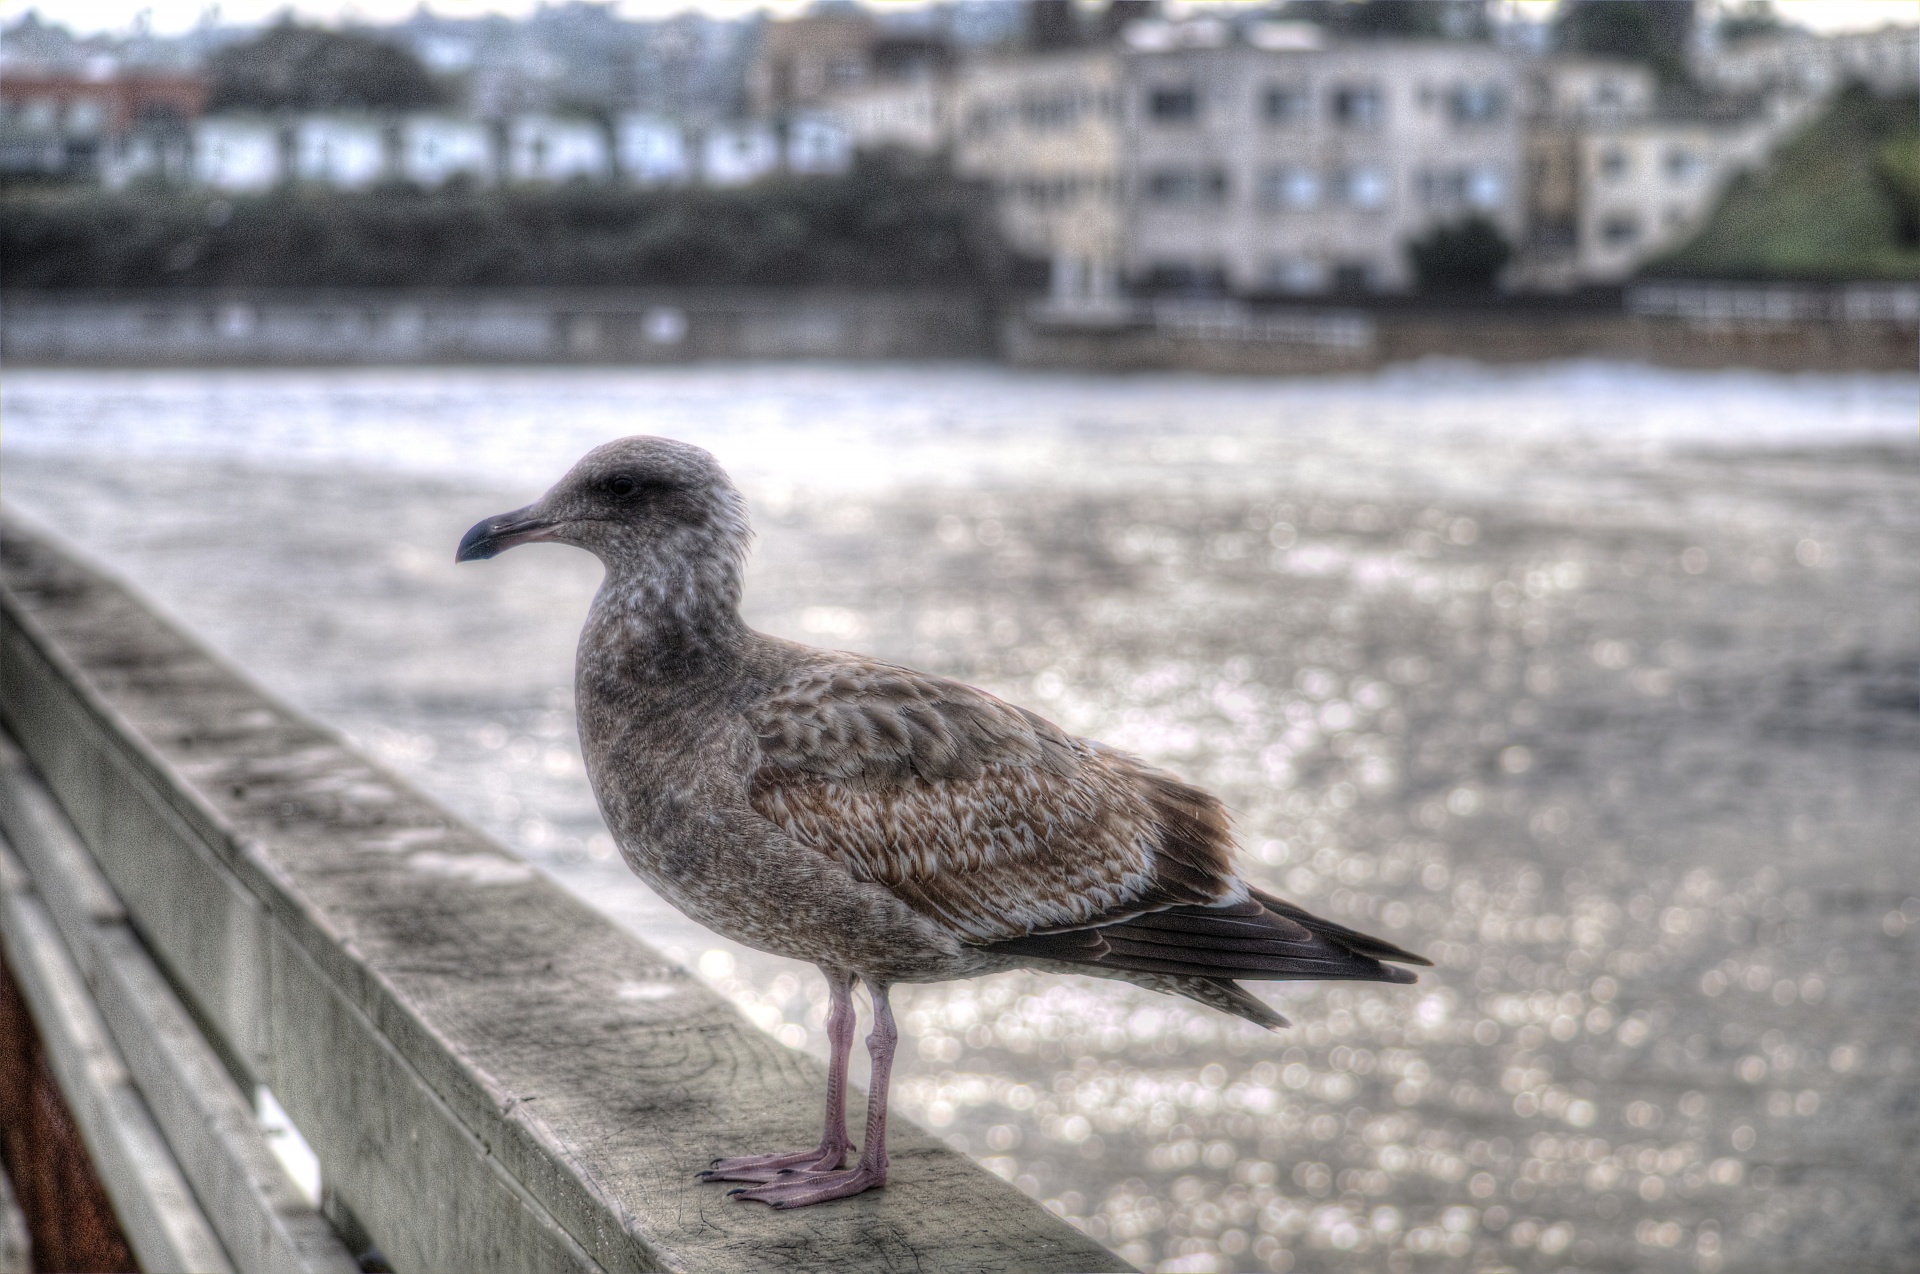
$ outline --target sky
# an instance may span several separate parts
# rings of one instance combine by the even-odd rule
[[[172,34],[192,28],[211,7],[223,23],[259,24],[290,8],[303,19],[331,24],[346,21],[382,23],[398,20],[412,13],[421,0],[0,0],[0,21],[10,24],[33,8],[44,18],[83,33],[129,30],[144,16],[156,33]],[[1871,29],[1890,22],[1910,25],[1920,21],[1920,4],[1913,0],[1775,0],[1774,9],[1786,20],[1820,31]],[[719,16],[740,16],[762,8],[781,15],[805,8],[808,0],[618,0],[617,11],[629,18],[658,18],[693,9]],[[538,0],[430,0],[429,9],[444,16],[523,15],[538,6]],[[868,0],[876,8],[909,6],[918,0]],[[1520,0],[1523,8],[1551,8],[1551,0]]]

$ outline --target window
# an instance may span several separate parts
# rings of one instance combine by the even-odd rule
[[[1262,98],[1262,117],[1267,124],[1273,126],[1290,126],[1306,122],[1309,110],[1309,97],[1304,87],[1293,85],[1273,85],[1265,89]]]
[[[1377,127],[1384,119],[1384,98],[1380,88],[1372,85],[1348,85],[1336,88],[1331,95],[1331,111],[1335,122],[1348,127]]]
[[[1340,175],[1339,188],[1342,201],[1349,206],[1362,209],[1377,209],[1384,205],[1387,195],[1387,178],[1382,170],[1370,167],[1359,167],[1346,170]]]
[[[1629,165],[1627,153],[1616,145],[1602,152],[1599,159],[1599,165],[1602,176],[1610,181],[1618,181],[1624,179],[1627,174]]]
[[[1225,291],[1225,272],[1217,263],[1179,260],[1163,260],[1151,263],[1146,272],[1144,281],[1151,290],[1180,292],[1193,296],[1211,296]]]
[[[1456,85],[1448,95],[1448,106],[1450,118],[1455,125],[1471,125],[1489,123],[1499,119],[1505,112],[1505,95],[1498,84],[1484,83]]]
[[[1699,156],[1687,148],[1675,146],[1666,152],[1664,163],[1667,177],[1671,182],[1678,183],[1688,182],[1697,176],[1703,165]]]
[[[1268,289],[1288,293],[1311,293],[1326,290],[1328,273],[1320,262],[1304,258],[1273,258],[1266,262],[1262,274],[1262,281]]]
[[[1199,110],[1198,91],[1191,85],[1154,88],[1148,95],[1148,114],[1154,122],[1162,124],[1187,124],[1197,121]]]
[[[106,112],[103,103],[93,98],[81,98],[74,101],[68,109],[68,126],[72,131],[83,134],[91,134],[100,131],[105,121]]]
[[[1367,261],[1346,261],[1335,264],[1332,277],[1333,288],[1337,291],[1348,292],[1366,291],[1373,287],[1378,276],[1378,272],[1373,264]]]
[[[1640,228],[1638,219],[1630,214],[1615,214],[1604,219],[1601,225],[1601,236],[1606,245],[1618,247],[1630,244],[1639,238]]]
[[[1149,198],[1152,202],[1166,204],[1186,204],[1217,203],[1224,200],[1227,188],[1226,174],[1220,169],[1168,169],[1150,173],[1147,185]]]
[[[1503,173],[1496,167],[1459,167],[1443,169],[1427,169],[1419,172],[1417,186],[1423,204],[1436,210],[1447,211],[1465,207],[1483,210],[1497,209],[1504,202],[1506,183]]]
[[[1039,131],[1070,128],[1078,119],[1078,102],[1072,94],[1056,94],[1049,96],[1028,96],[1021,101],[1020,110],[1022,121],[1029,130]]]
[[[1505,198],[1505,182],[1501,173],[1495,168],[1483,167],[1468,170],[1465,185],[1466,202],[1475,209],[1490,210],[1500,207]]]
[[[1259,192],[1260,203],[1265,207],[1278,209],[1301,210],[1317,207],[1322,200],[1322,185],[1319,175],[1310,169],[1295,167],[1276,167],[1261,173]]]

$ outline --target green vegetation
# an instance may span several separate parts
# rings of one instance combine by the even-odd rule
[[[1494,288],[1499,274],[1512,257],[1513,249],[1494,222],[1476,214],[1454,223],[1438,225],[1421,238],[1407,243],[1407,253],[1421,291],[1436,292],[1485,291]]]
[[[1751,279],[1816,280],[1920,278],[1920,133],[1915,126],[1920,106],[1913,95],[1884,100],[1857,86],[1839,93],[1829,110],[1800,136],[1781,149],[1767,169],[1738,179],[1695,239],[1647,271],[1654,275]]]
[[[356,194],[296,189],[240,199],[162,188],[120,193],[15,191],[0,200],[0,275],[9,289],[265,286],[297,287],[706,285],[1001,288],[1021,269],[995,233],[984,193],[932,165],[881,156],[863,160],[845,177],[774,180],[738,190],[647,190],[589,185],[503,190],[394,188]]]
[[[408,110],[441,105],[445,96],[424,67],[408,50],[368,35],[301,26],[285,18],[253,39],[219,50],[209,59],[209,110]]]

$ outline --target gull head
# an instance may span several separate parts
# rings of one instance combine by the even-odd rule
[[[707,557],[737,564],[744,555],[749,535],[743,500],[714,456],[700,447],[666,438],[633,435],[594,448],[538,500],[522,508],[480,520],[461,538],[455,562],[486,560],[520,544],[548,541],[573,545],[594,553],[612,573]]]

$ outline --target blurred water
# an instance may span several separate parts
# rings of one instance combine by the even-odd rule
[[[729,946],[662,907],[614,860],[581,773],[570,714],[571,645],[598,571],[583,554],[541,545],[456,571],[451,546],[474,519],[525,502],[590,445],[623,432],[663,432],[711,446],[748,489],[761,535],[748,600],[760,627],[957,674],[1172,767],[1224,795],[1260,883],[1435,957],[1418,988],[1287,986],[1268,992],[1298,1024],[1278,1036],[1120,984],[1024,975],[902,990],[901,1108],[1139,1265],[1174,1270],[1920,1270],[1920,853],[1920,387],[1912,377],[1794,377],[1575,365],[1505,372],[1445,366],[1301,382],[1079,377],[960,367],[731,367],[637,371],[11,372],[0,387],[7,500],[107,563],[277,692],[322,717],[705,976],[783,1041],[820,1051],[826,990],[812,970]]]

